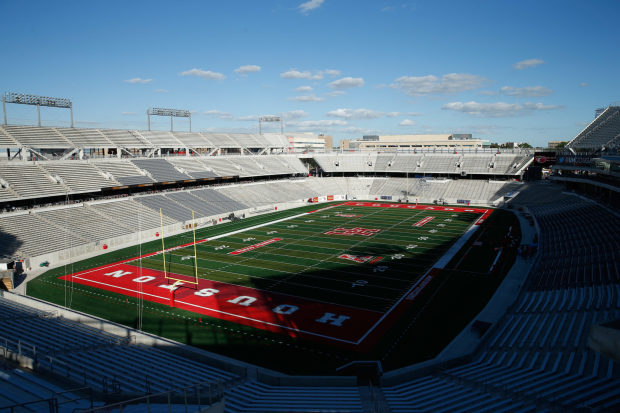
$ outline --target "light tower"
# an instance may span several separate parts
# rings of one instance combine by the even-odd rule
[[[281,123],[280,124],[280,133],[283,134],[283,127],[282,118],[279,116],[266,115],[268,116],[263,116],[259,117],[259,134],[262,135],[262,123],[277,122]]]
[[[161,116],[170,116],[170,131],[173,132],[173,117],[180,117],[189,118],[189,130],[191,133],[191,112],[188,110],[171,109],[159,108],[148,108],[147,111],[147,116],[148,130],[151,131],[150,124],[150,115]]]
[[[11,92],[6,92],[2,97],[3,112],[4,118],[4,124],[7,125],[6,103],[33,105],[37,107],[38,126],[41,126],[40,106],[62,108],[66,108],[70,109],[71,121],[71,128],[74,128],[72,104],[71,100],[66,98],[57,98],[42,96]]]

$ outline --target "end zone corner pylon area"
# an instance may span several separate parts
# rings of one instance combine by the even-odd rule
[[[303,337],[348,346],[369,345],[408,306],[432,279],[434,275],[455,253],[492,211],[488,209],[364,202],[347,202],[249,227],[152,253],[60,277],[63,280],[186,310],[195,313],[295,337]]]

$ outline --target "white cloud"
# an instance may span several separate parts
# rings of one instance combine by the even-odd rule
[[[540,65],[544,63],[544,61],[540,59],[526,59],[528,60],[524,60],[520,61],[513,65],[514,69],[521,70],[533,67]]]
[[[508,96],[519,97],[538,97],[551,95],[553,92],[552,90],[542,86],[531,86],[520,88],[508,86],[505,86],[500,89],[501,93]]]
[[[129,116],[136,115],[136,112],[122,112],[122,115],[125,116]]]
[[[236,120],[241,121],[258,121],[259,116],[257,115],[248,115],[250,116],[245,116],[237,117]]]
[[[400,89],[409,96],[417,96],[433,94],[452,94],[465,91],[473,90],[481,87],[487,80],[483,77],[465,73],[450,73],[442,76],[440,80],[436,75],[430,75],[417,77],[409,76],[403,76],[396,79],[394,84],[389,86]]]
[[[338,90],[351,88],[356,87],[360,87],[364,85],[364,81],[363,78],[344,77],[344,78],[339,79],[328,84],[330,87]]]
[[[379,118],[383,116],[382,112],[375,111],[368,109],[354,109],[343,108],[327,112],[327,116],[332,117],[336,117],[346,119],[375,119]]]
[[[503,102],[489,103],[482,103],[472,101],[468,102],[453,102],[443,105],[442,109],[457,111],[478,117],[510,117],[526,115],[535,111],[559,109],[562,106],[552,105],[545,105],[541,103],[507,103]]]
[[[245,65],[239,67],[234,70],[234,72],[244,75],[250,73],[255,73],[260,71],[261,67],[257,65]]]
[[[326,93],[326,95],[331,97],[335,97],[343,95],[346,95],[346,92],[341,90],[336,90]]]
[[[301,86],[297,88],[296,87],[295,92],[310,92],[314,89],[310,86]]]
[[[131,84],[145,84],[150,83],[154,80],[150,78],[149,79],[145,79],[137,77],[136,78],[128,79],[124,81]]]
[[[385,116],[390,118],[402,116],[421,116],[421,114],[420,113],[412,112],[388,112],[384,114],[386,115]]]
[[[160,93],[166,93],[169,91],[165,89],[155,89],[155,92]]]
[[[399,126],[412,126],[416,125],[416,122],[409,119],[405,119],[399,123]]]
[[[355,134],[366,132],[366,129],[354,126],[347,126],[349,127],[341,128],[341,130],[342,132]]]
[[[336,77],[341,75],[341,71],[332,69],[327,69],[324,71],[327,76],[332,77]]]
[[[215,72],[209,70],[205,70],[194,68],[180,73],[181,76],[197,76],[206,79],[221,80],[225,79],[225,75],[221,73]]]
[[[583,82],[578,85],[581,87],[588,87],[589,85],[587,82]]]
[[[302,118],[308,116],[308,115],[305,111],[301,110],[292,110],[294,111],[285,112],[281,114],[281,117],[286,120],[290,120]]]
[[[309,94],[311,95],[305,95],[289,98],[289,100],[292,100],[302,102],[314,102],[323,101],[324,99],[325,98],[318,97],[313,94]]]
[[[287,71],[280,74],[280,77],[286,79],[300,79],[319,80],[323,78],[323,73],[320,71],[314,73],[314,74],[309,71],[300,71],[296,69],[291,69]]]
[[[300,128],[321,128],[337,126],[346,126],[348,122],[341,120],[308,120],[306,121],[292,121],[288,122],[288,125],[293,126]]]
[[[310,0],[308,1],[303,3],[298,6],[298,8],[300,12],[305,14],[312,10],[319,8],[322,4],[323,4],[324,0]]]
[[[210,117],[211,117],[228,120],[233,119],[233,115],[227,112],[225,112],[217,110],[209,110],[204,112],[204,114]]]

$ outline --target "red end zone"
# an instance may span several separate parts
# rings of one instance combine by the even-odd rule
[[[447,211],[458,212],[465,212],[481,214],[483,215],[476,221],[475,225],[481,225],[492,212],[492,209],[472,208],[466,207],[444,206],[413,205],[405,204],[394,204],[371,202],[347,202],[336,206],[344,205],[351,206],[375,207],[384,208],[395,208],[402,209],[423,210]]]
[[[406,209],[425,210],[448,211],[461,212],[484,213],[490,210],[487,209],[465,207],[445,206],[412,205],[408,204],[391,204],[387,203],[367,202],[345,202],[347,203],[336,205],[339,206],[343,205],[352,206],[377,207],[384,208],[395,208]]]
[[[142,299],[205,315],[295,337],[301,335],[348,344],[356,344],[381,317],[382,313],[332,304],[307,300],[301,298],[268,292],[246,287],[203,279],[199,280],[198,287],[188,284],[171,291],[172,285],[168,284],[162,271],[145,268],[140,268],[124,263],[119,263],[61,277],[61,279],[78,283],[137,298],[140,290]],[[184,279],[184,276],[175,274],[176,278]]]

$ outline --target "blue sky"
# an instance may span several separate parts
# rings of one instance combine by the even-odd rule
[[[137,1],[0,1],[2,19],[0,92],[12,91],[73,99],[76,126],[146,129],[146,108],[159,107],[192,110],[193,130],[257,132],[257,115],[283,115],[286,131],[308,131],[333,135],[336,140],[374,134],[429,133],[471,133],[476,137],[500,142],[516,140],[543,146],[550,139],[574,137],[593,117],[595,108],[620,102],[620,35],[617,29],[620,1],[582,1],[394,1],[304,0],[143,2]],[[7,104],[9,123],[30,124],[37,122],[35,108]],[[61,109],[41,109],[43,124],[67,126],[70,115]],[[165,118],[152,118],[152,128],[167,130],[170,121]],[[187,120],[177,119],[174,129],[187,130]]]

